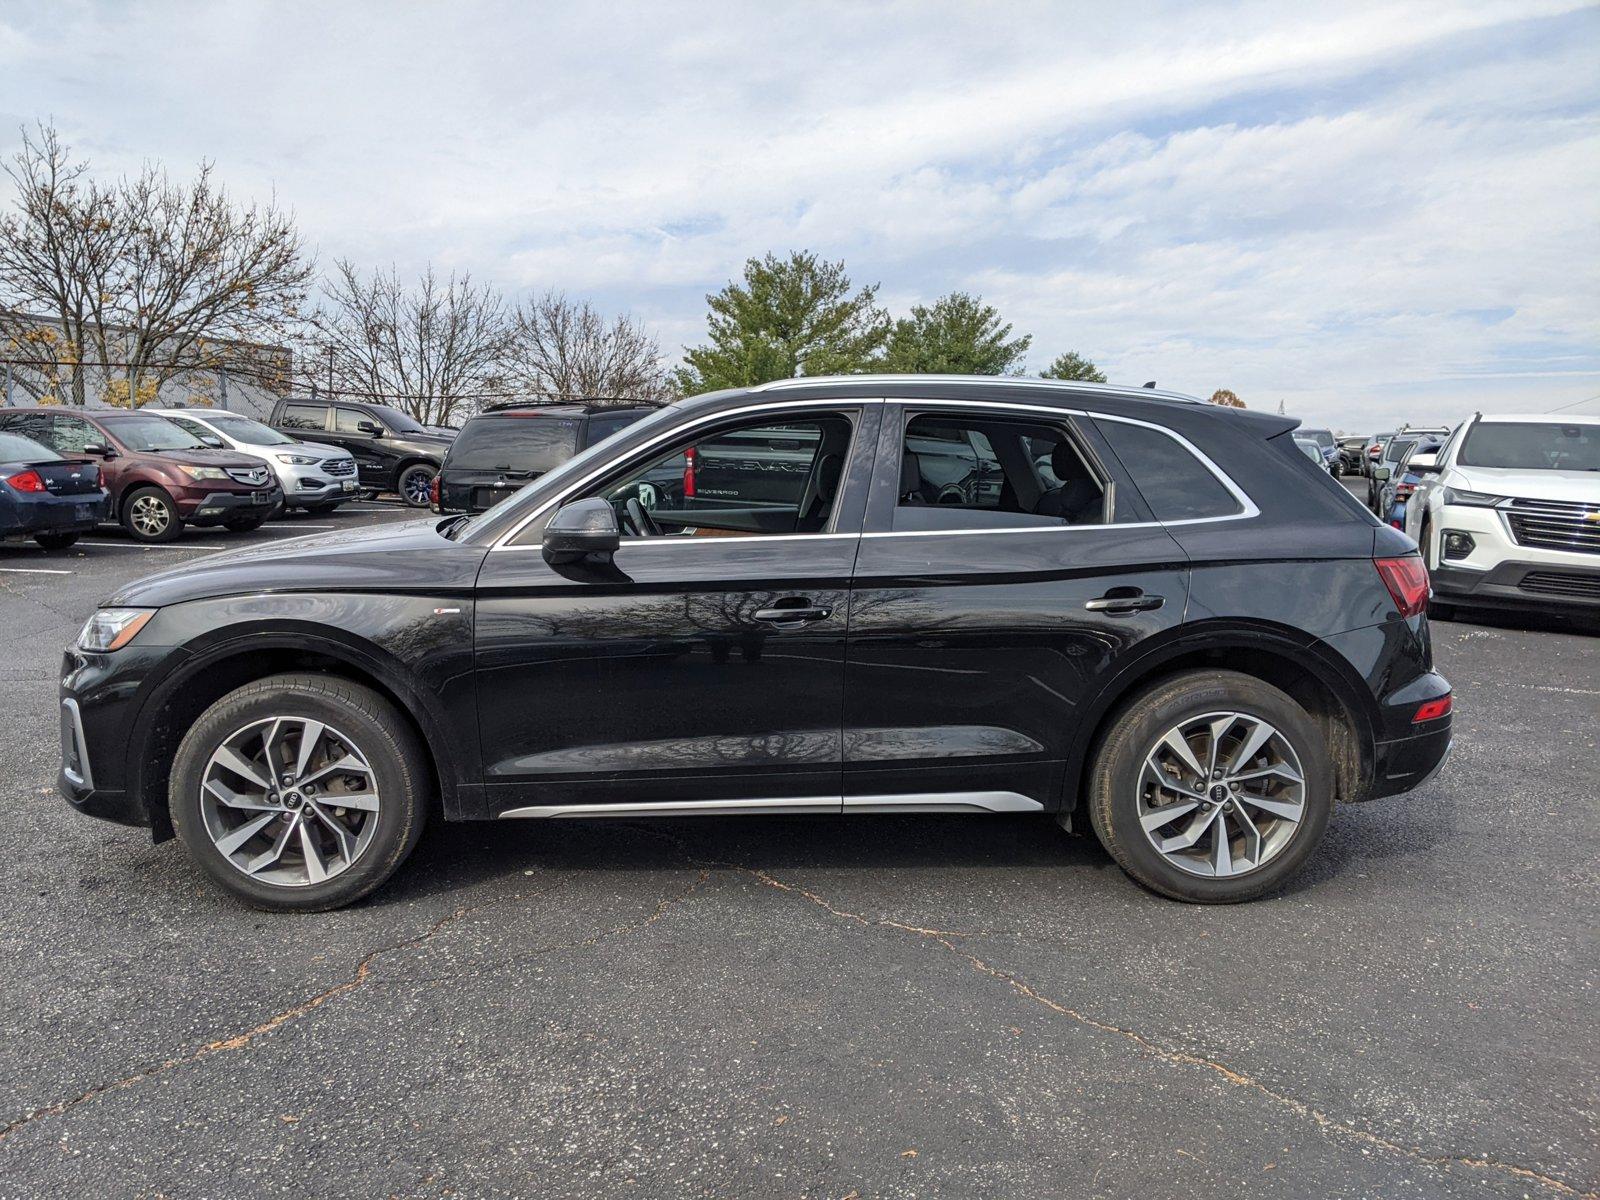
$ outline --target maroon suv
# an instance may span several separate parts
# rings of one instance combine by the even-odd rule
[[[110,513],[136,541],[163,542],[177,538],[187,523],[199,526],[222,525],[239,532],[255,529],[281,505],[283,497],[273,471],[262,460],[230,450],[211,449],[175,423],[154,414],[108,409],[42,407],[0,410],[0,430],[28,437],[67,457],[100,459],[102,479],[110,495]]]

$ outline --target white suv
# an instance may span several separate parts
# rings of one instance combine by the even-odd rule
[[[314,512],[329,511],[343,501],[358,498],[359,482],[354,457],[345,449],[324,444],[300,441],[249,417],[223,410],[147,408],[143,410],[171,419],[197,437],[214,439],[229,447],[250,453],[266,461],[277,474],[283,491],[285,508],[301,508]]]
[[[1600,418],[1557,415],[1476,416],[1455,429],[1436,455],[1412,455],[1407,468],[1421,478],[1406,508],[1405,529],[1421,546],[1433,585],[1433,612],[1446,617],[1454,605],[1508,608],[1562,608],[1600,615]]]

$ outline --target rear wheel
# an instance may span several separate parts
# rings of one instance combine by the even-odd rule
[[[1089,805],[1092,824],[1105,847],[1128,874],[1148,888],[1172,898],[1201,903],[1226,903],[1252,899],[1279,887],[1301,868],[1323,837],[1332,808],[1332,767],[1323,735],[1307,712],[1284,692],[1252,676],[1226,671],[1193,671],[1170,677],[1135,697],[1120,712],[1099,747],[1091,775]]]
[[[65,549],[76,543],[80,535],[76,532],[49,532],[34,535],[34,539],[39,546],[48,551],[53,551]]]
[[[137,541],[148,543],[160,543],[172,541],[182,534],[184,523],[173,500],[164,490],[155,486],[143,486],[132,491],[124,501],[121,516],[121,522],[126,532]]]
[[[397,491],[406,504],[413,507],[427,507],[430,502],[430,492],[432,480],[437,472],[435,468],[425,463],[415,463],[402,471],[397,482]]]
[[[403,717],[388,701],[369,688],[335,676],[298,674],[268,677],[230,692],[204,712],[180,742],[170,777],[169,804],[175,830],[195,862],[229,893],[258,908],[281,910],[326,910],[349,904],[381,885],[413,849],[424,823],[429,775],[423,750]]]

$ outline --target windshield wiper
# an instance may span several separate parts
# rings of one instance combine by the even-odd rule
[[[459,514],[447,523],[445,527],[438,531],[449,540],[455,540],[456,533],[464,528],[466,524],[472,519],[470,514]]]

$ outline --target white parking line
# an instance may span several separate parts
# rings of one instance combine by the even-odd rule
[[[151,550],[164,550],[199,551],[215,548],[211,546],[199,545],[143,544],[130,541],[120,542],[80,541],[74,545],[107,548]]]
[[[49,575],[69,575],[75,572],[62,569],[38,569],[16,568],[0,568],[0,573],[15,573]]]

